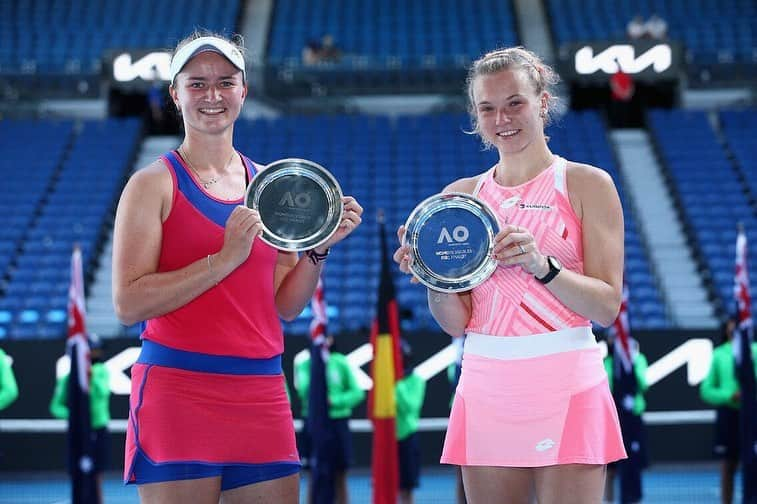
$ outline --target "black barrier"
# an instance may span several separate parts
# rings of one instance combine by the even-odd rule
[[[711,331],[672,331],[633,332],[650,364],[648,377],[652,382],[647,398],[648,409],[645,417],[650,441],[650,457],[652,461],[692,461],[710,459],[713,411],[698,398],[698,386],[707,371],[714,341],[718,336]],[[65,423],[53,421],[48,409],[54,386],[56,363],[64,354],[65,341],[61,340],[5,341],[0,345],[11,356],[20,391],[19,399],[0,414],[0,470],[36,470],[63,469],[65,462]],[[450,343],[450,338],[440,333],[420,332],[405,335],[411,344],[418,364],[425,367],[427,373],[432,373],[428,381],[426,399],[422,410],[421,439],[424,464],[438,464],[451,395],[445,362],[433,363]],[[120,338],[105,340],[104,356],[111,373],[112,396],[111,410],[114,421],[112,469],[122,468],[125,419],[128,413],[128,368],[138,354],[139,340]],[[370,460],[370,430],[364,403],[353,411],[356,465],[367,466]],[[305,337],[288,336],[283,360],[285,373],[292,391],[293,361],[298,353],[306,350],[308,341]],[[360,354],[362,346],[368,344],[368,334],[351,333],[337,336],[340,351],[354,358]],[[295,419],[299,417],[300,407],[296,394],[292,394]],[[366,356],[360,368],[364,379],[370,371]]]

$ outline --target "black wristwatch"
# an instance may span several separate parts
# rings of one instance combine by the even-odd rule
[[[545,284],[549,283],[552,280],[559,274],[562,268],[561,264],[557,258],[553,256],[547,256],[546,258],[549,269],[548,273],[544,276],[540,278],[539,277],[535,277],[540,283]]]

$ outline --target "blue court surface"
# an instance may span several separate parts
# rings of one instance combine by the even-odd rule
[[[719,468],[715,463],[690,465],[655,465],[646,470],[644,480],[645,504],[661,503],[719,503]],[[0,504],[70,504],[70,491],[67,476],[62,473],[26,473],[4,472],[0,474]],[[455,504],[455,482],[453,470],[445,467],[424,468],[421,478],[421,486],[416,493],[416,503]],[[111,472],[106,475],[104,491],[106,504],[116,504],[139,503],[135,487],[125,487],[121,482],[119,473]],[[349,487],[351,503],[358,504],[371,502],[370,473],[365,469],[353,469],[349,475]],[[305,502],[305,491],[306,477],[302,481],[301,502]],[[740,491],[740,478],[736,477],[736,496]],[[733,501],[737,504],[741,502],[738,497]]]

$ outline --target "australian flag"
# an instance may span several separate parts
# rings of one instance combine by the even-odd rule
[[[738,325],[734,335],[733,348],[737,377],[739,382],[741,394],[740,421],[741,431],[742,487],[743,496],[741,502],[752,504],[757,503],[757,387],[755,383],[755,371],[751,345],[753,341],[753,325],[751,311],[751,300],[749,284],[747,261],[747,239],[742,226],[740,224],[736,244],[736,258],[734,284],[734,292],[738,315]]]
[[[80,247],[75,246],[72,254],[71,265],[71,283],[69,288],[67,353],[71,364],[67,393],[69,414],[68,433],[69,470],[72,478],[72,504],[98,503],[96,477],[94,471],[94,446],[91,429],[89,391],[90,354],[85,324],[85,305],[82,260]]]
[[[622,503],[639,502],[642,497],[641,473],[645,465],[644,434],[641,416],[634,413],[635,398],[638,392],[638,386],[633,363],[634,358],[631,341],[628,308],[629,295],[627,285],[624,280],[621,305],[618,316],[610,329],[615,335],[613,347],[613,394],[617,409],[625,448],[628,455],[627,459],[620,462],[618,466],[621,499]]]
[[[326,366],[329,356],[327,337],[327,306],[324,295],[323,283],[320,277],[311,302],[313,317],[310,328],[311,337],[310,352],[310,386],[308,392],[308,413],[306,427],[311,443],[311,488],[312,504],[330,504],[334,502],[335,476],[333,456],[336,435],[333,423],[329,416],[328,393],[326,375]]]

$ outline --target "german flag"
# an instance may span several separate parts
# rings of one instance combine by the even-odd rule
[[[403,369],[400,350],[399,313],[387,250],[387,240],[383,220],[380,218],[381,270],[376,317],[372,324],[371,341],[373,352],[373,360],[371,366],[371,374],[373,381],[373,387],[369,395],[368,413],[373,425],[372,474],[373,504],[393,504],[397,502],[399,480],[398,459],[398,445],[396,435],[396,416],[395,383],[402,378]]]

